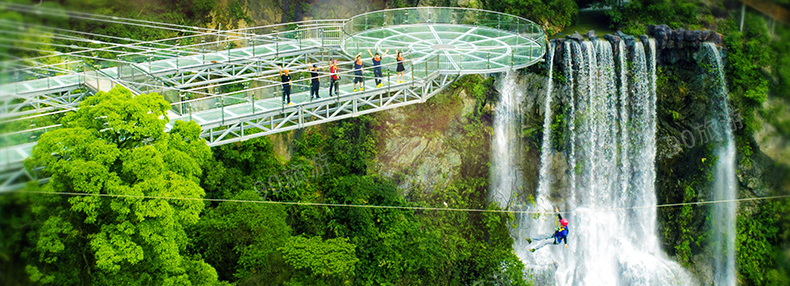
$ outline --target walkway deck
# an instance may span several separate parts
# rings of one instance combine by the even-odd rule
[[[491,11],[455,8],[409,8],[371,12],[345,20],[305,22],[229,31],[223,35],[211,34],[180,38],[173,46],[164,46],[162,41],[135,44],[107,48],[116,52],[116,58],[99,60],[94,57],[75,57],[79,61],[52,65],[38,65],[13,72],[11,81],[0,84],[0,118],[4,123],[22,122],[75,110],[83,97],[121,85],[137,94],[157,92],[170,102],[168,130],[177,121],[196,121],[203,130],[202,136],[210,146],[225,144],[425,101],[453,82],[460,74],[493,73],[526,67],[542,60],[546,47],[546,38],[541,27],[525,19]],[[15,189],[27,180],[36,180],[37,176],[23,169],[22,161],[30,155],[38,136],[58,125],[39,127],[32,124],[30,128],[0,135],[0,192]],[[279,64],[294,72],[293,105],[283,105],[280,98],[281,89],[278,77]],[[307,89],[309,78],[299,78],[314,63],[320,64],[322,80],[321,99],[310,100]],[[391,50],[382,60],[384,75],[382,88],[375,87],[367,48],[380,52]],[[338,59],[341,73],[340,95],[328,98],[328,58]],[[360,52],[365,63],[364,90],[354,91],[351,62],[353,55]],[[395,49],[404,52],[405,78],[401,83],[395,80]],[[177,46],[181,40],[194,44]]]

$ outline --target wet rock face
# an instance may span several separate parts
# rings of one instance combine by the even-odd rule
[[[574,34],[566,36],[568,39],[572,39],[580,42],[584,40],[584,39],[581,34],[578,33],[578,31],[574,33]]]
[[[666,49],[690,47],[698,47],[705,42],[713,42],[719,45],[723,45],[723,36],[720,34],[713,31],[703,30],[688,30],[680,29],[672,30],[666,25],[647,25],[647,31],[648,35],[656,39],[657,48],[662,49]]]
[[[594,30],[589,30],[585,35],[589,40],[593,41],[597,40],[598,36],[596,34]]]
[[[656,40],[657,48],[661,49],[665,49],[669,45],[671,33],[671,29],[665,25],[660,25],[656,26],[652,25],[648,25],[648,33],[652,35]]]
[[[633,36],[625,34],[621,31],[617,31],[615,34],[615,36],[619,37],[620,39],[624,41],[626,45],[631,46],[634,44],[636,40]]]
[[[612,44],[613,47],[617,47],[618,46],[620,41],[621,41],[620,37],[610,34],[606,34],[608,35],[604,35],[604,39],[608,41]]]

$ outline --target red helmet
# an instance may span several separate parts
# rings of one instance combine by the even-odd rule
[[[569,223],[568,220],[563,218],[563,219],[560,220],[561,225],[564,227],[566,227],[568,224]]]

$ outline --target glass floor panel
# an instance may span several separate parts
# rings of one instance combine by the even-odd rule
[[[441,72],[446,73],[457,73],[467,70],[478,72],[488,70],[492,72],[511,68],[522,68],[534,62],[543,53],[539,46],[534,46],[539,50],[534,50],[526,44],[534,41],[524,36],[502,30],[487,27],[467,25],[435,24],[415,24],[413,25],[396,25],[377,28],[360,32],[344,40],[341,46],[347,54],[352,55],[369,50],[385,51],[405,50],[405,54],[410,55],[415,62],[436,62]],[[384,57],[384,63],[394,60],[395,55],[392,51]]]

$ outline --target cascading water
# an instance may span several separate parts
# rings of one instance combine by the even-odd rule
[[[553,97],[553,70],[554,46],[552,44],[548,50],[548,62],[549,66],[547,87],[544,102],[543,141],[541,147],[541,165],[539,171],[539,179],[537,192],[534,205],[520,208],[521,210],[532,211],[550,211],[552,206],[549,200],[550,193],[551,175],[549,171],[551,161],[554,153],[551,142],[551,124],[553,119],[551,106]],[[519,256],[523,258],[528,258],[532,276],[543,281],[550,281],[551,275],[556,269],[556,265],[548,251],[537,255],[527,256],[527,251],[530,245],[523,239],[530,236],[528,230],[533,228],[550,230],[553,217],[536,217],[525,214],[516,215],[517,224],[520,226],[512,231],[512,235],[514,238],[514,248]]]
[[[561,59],[570,98],[564,100],[566,115],[564,154],[570,168],[568,190],[551,190],[549,169],[553,152],[550,142],[551,134],[551,95],[546,96],[544,120],[544,139],[541,157],[540,180],[535,204],[526,208],[533,211],[548,212],[555,206],[572,213],[563,216],[570,220],[569,250],[559,246],[549,246],[532,253],[523,238],[553,231],[554,215],[538,216],[518,215],[518,229],[513,232],[516,252],[538,285],[683,285],[696,284],[687,272],[661,252],[656,232],[655,158],[656,108],[655,77],[655,45],[650,43],[649,62],[642,43],[635,43],[631,52],[631,65],[626,64],[626,50],[624,45],[618,45],[618,57],[614,56],[612,45],[607,41],[585,42],[565,41]],[[550,53],[549,57],[552,61],[556,56]]]
[[[576,118],[576,109],[574,87],[574,81],[571,52],[571,42],[565,42],[564,45],[565,51],[563,58],[564,74],[566,78],[566,81],[569,86],[568,98],[566,100],[568,107],[568,112],[566,116],[566,123],[567,137],[565,138],[567,149],[567,157],[569,162],[570,178],[570,193],[575,195],[576,191],[576,130],[575,126]],[[573,42],[574,45],[578,47],[578,43]],[[572,197],[571,200],[576,199]]]
[[[514,197],[515,188],[522,186],[517,164],[521,148],[520,121],[521,116],[519,111],[523,98],[523,91],[517,88],[516,72],[509,72],[503,79],[500,88],[501,98],[494,112],[494,133],[492,145],[491,185],[490,200],[498,202],[501,207],[506,209],[510,207]]]
[[[657,204],[654,188],[655,176],[656,172],[654,167],[656,146],[655,135],[655,107],[656,101],[652,73],[648,71],[648,66],[643,45],[642,43],[635,43],[632,76],[633,80],[632,109],[630,125],[632,130],[639,130],[633,133],[631,139],[631,152],[630,156],[633,163],[629,204],[631,206],[652,206]],[[628,216],[640,222],[631,233],[632,243],[642,244],[642,249],[648,249],[648,247],[658,246],[657,238],[655,234],[656,228],[656,213],[655,208],[644,208],[628,212]],[[650,249],[652,253],[658,249]]]
[[[714,154],[718,157],[714,171],[713,200],[734,200],[737,196],[735,169],[735,150],[730,109],[728,105],[728,93],[723,72],[723,67],[717,47],[712,43],[704,43],[706,52],[717,73],[717,89],[713,97],[712,106],[713,113],[717,118],[711,121],[711,127],[717,135],[723,135],[718,145],[714,150]],[[712,226],[712,243],[714,250],[714,261],[713,268],[715,285],[736,285],[734,254],[735,250],[736,205],[734,201],[714,204],[712,208],[712,217],[716,219]]]
[[[547,50],[549,59],[548,63],[549,69],[548,73],[547,90],[545,97],[544,104],[543,137],[541,148],[541,165],[539,171],[539,180],[537,192],[537,204],[545,206],[549,205],[547,198],[549,191],[551,179],[551,175],[549,172],[549,163],[554,153],[552,146],[551,132],[552,112],[551,108],[553,85],[553,62],[554,52],[552,47]]]
[[[619,160],[621,178],[619,178],[621,184],[620,188],[620,196],[626,196],[629,187],[631,168],[627,149],[630,150],[630,139],[628,127],[630,108],[628,104],[628,81],[627,72],[626,51],[624,41],[618,41],[618,51],[620,74],[619,100],[618,102],[619,116],[620,114],[619,123],[620,127],[618,131],[620,139]]]

